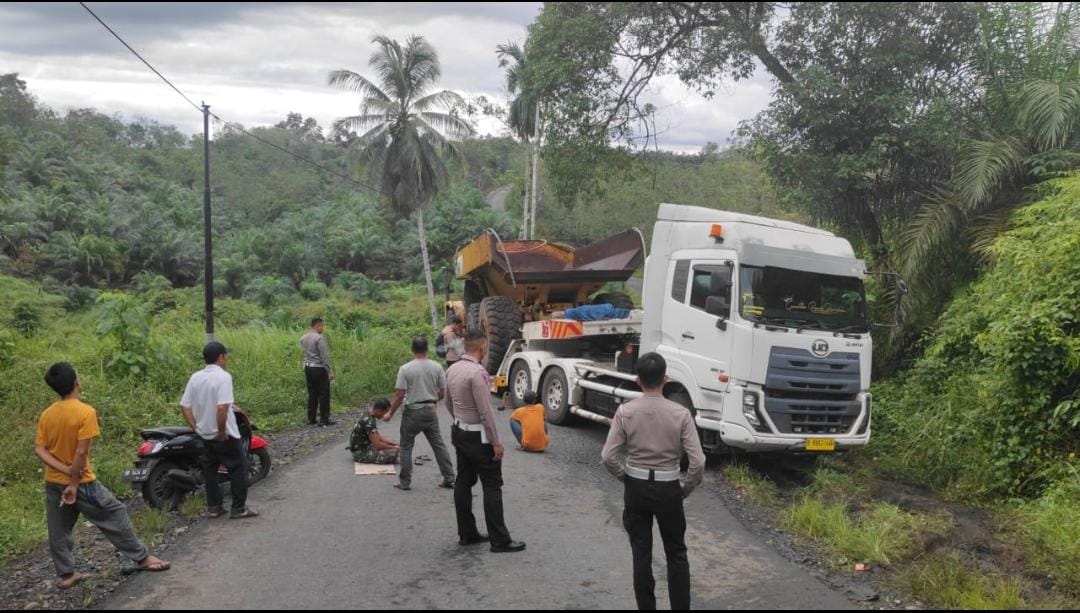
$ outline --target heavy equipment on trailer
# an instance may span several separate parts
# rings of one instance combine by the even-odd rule
[[[485,330],[490,341],[486,368],[493,374],[492,390],[520,406],[525,390],[537,390],[549,421],[560,425],[580,418],[608,424],[621,404],[641,395],[633,370],[638,354],[656,351],[669,363],[664,395],[690,409],[706,451],[716,452],[731,448],[753,451],[829,452],[864,446],[872,433],[870,381],[872,347],[863,279],[867,272],[848,241],[829,232],[801,224],[699,207],[663,204],[659,208],[647,259],[641,233],[631,229],[580,249],[545,241],[500,241],[492,232],[481,236],[456,253],[455,270],[464,281],[468,327]],[[633,307],[624,294],[589,296],[608,282],[627,280],[645,258],[641,309],[621,311],[618,318],[582,322],[559,312],[568,307],[604,302],[625,308]],[[897,297],[907,290],[895,277]]]

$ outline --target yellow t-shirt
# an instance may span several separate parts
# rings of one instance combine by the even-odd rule
[[[515,410],[511,416],[511,420],[517,421],[521,424],[522,434],[521,447],[528,451],[543,451],[549,443],[545,428],[545,416],[543,404],[535,404],[521,407]]]
[[[97,438],[100,434],[95,408],[78,400],[70,399],[56,402],[46,409],[39,417],[35,444],[44,447],[61,462],[71,465],[76,452],[78,441]],[[70,483],[70,476],[47,466],[45,480],[50,483],[65,485]],[[80,483],[85,484],[96,480],[89,457]]]

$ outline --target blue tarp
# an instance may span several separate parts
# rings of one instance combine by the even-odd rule
[[[594,321],[614,319],[624,319],[629,317],[630,310],[615,307],[610,304],[599,304],[570,308],[565,311],[565,318],[578,321]]]

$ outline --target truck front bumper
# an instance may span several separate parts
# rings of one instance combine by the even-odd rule
[[[751,452],[780,451],[799,452],[806,451],[806,439],[811,438],[829,438],[836,441],[836,451],[842,451],[862,447],[868,443],[870,436],[869,428],[863,435],[802,436],[780,436],[753,432],[741,425],[709,419],[703,419],[699,416],[697,421],[700,428],[712,430],[719,430],[721,439],[727,446]]]

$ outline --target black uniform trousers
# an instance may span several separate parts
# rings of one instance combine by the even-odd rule
[[[222,507],[223,499],[218,472],[219,466],[224,465],[228,471],[232,501],[231,510],[235,513],[240,513],[245,509],[248,490],[248,466],[247,451],[244,440],[230,437],[225,441],[205,440],[206,454],[201,458],[208,508]]]
[[[316,423],[316,409],[321,413],[321,423],[328,423],[330,418],[330,388],[329,371],[323,367],[310,367],[305,367],[305,374],[308,392],[308,413],[307,417],[309,423]]]
[[[655,583],[652,571],[652,557],[653,517],[657,521],[662,539],[667,562],[669,599],[673,610],[690,610],[690,576],[685,537],[686,523],[683,505],[682,490],[679,481],[662,482],[641,480],[625,476],[625,508],[623,518],[624,526],[628,533],[633,555],[633,575],[635,595],[639,610],[656,610]]]
[[[506,545],[512,541],[504,520],[502,497],[502,481],[501,461],[494,460],[494,450],[492,445],[482,443],[481,433],[462,430],[455,425],[451,429],[451,439],[456,451],[457,463],[457,477],[455,485],[454,498],[459,538],[466,539],[478,536],[475,517],[472,511],[472,488],[479,479],[482,485],[484,513],[490,541],[493,545]]]

